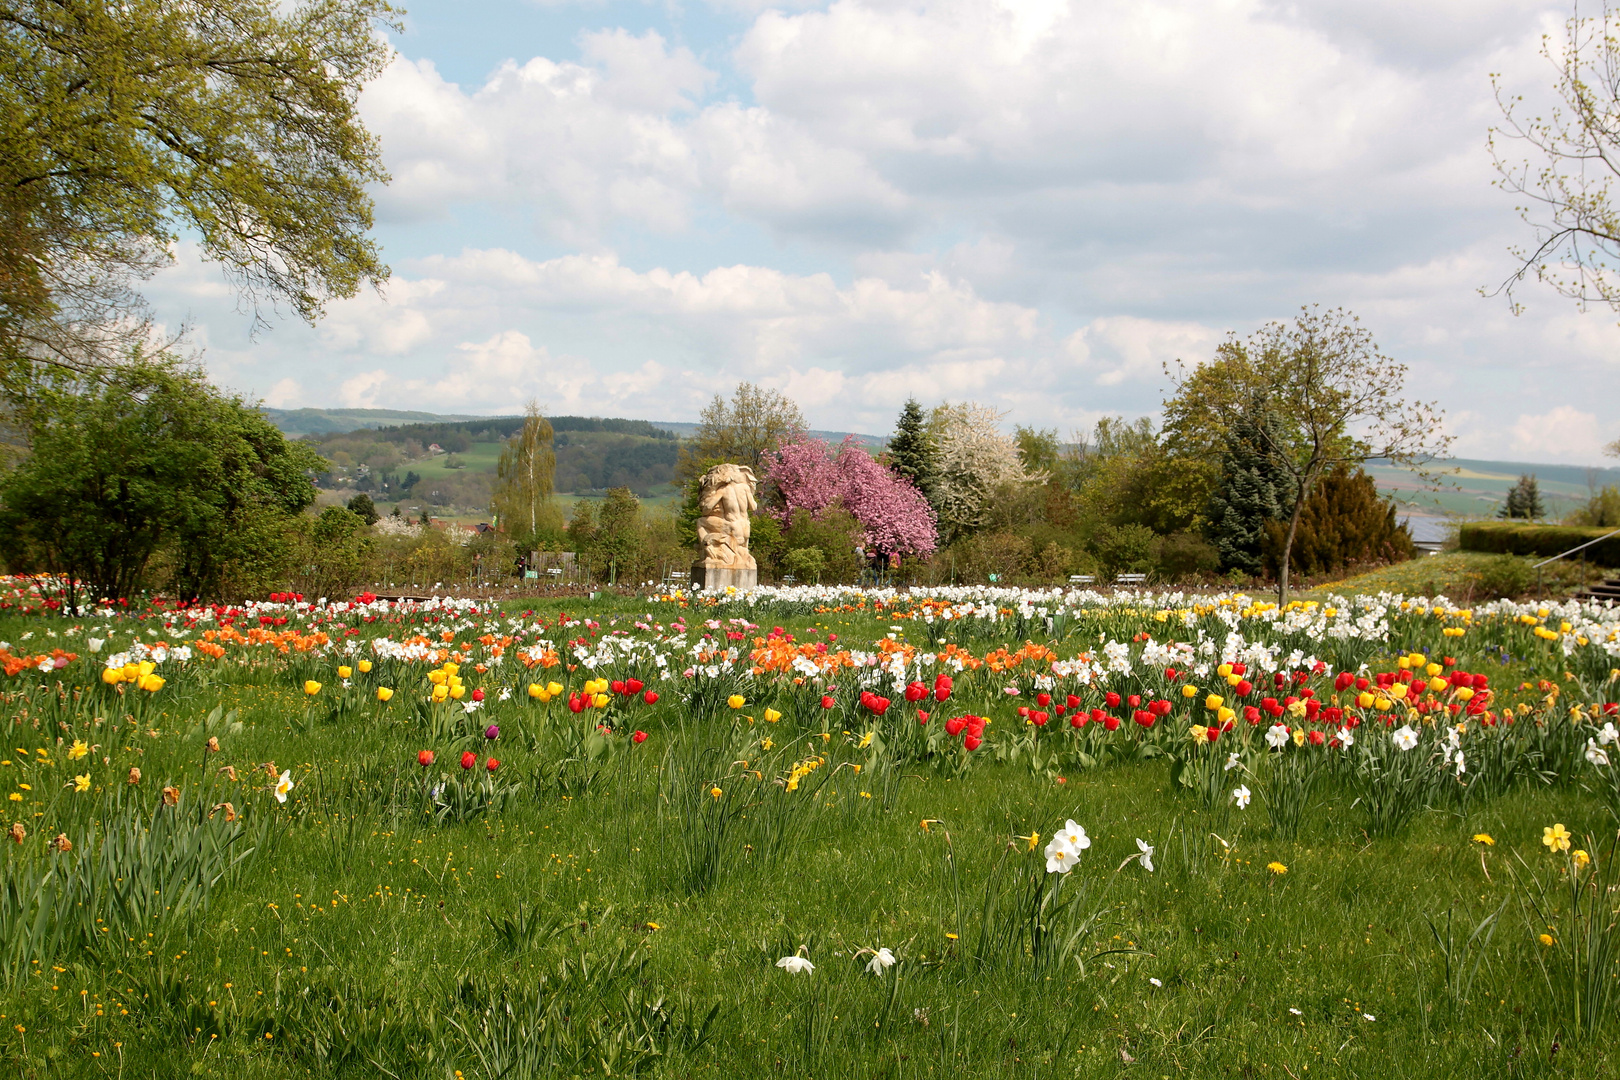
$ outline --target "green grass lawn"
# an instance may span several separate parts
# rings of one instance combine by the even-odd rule
[[[1528,596],[1537,596],[1537,574],[1531,567],[1540,560],[1473,552],[1452,551],[1429,555],[1420,555],[1413,559],[1318,586],[1300,595],[1316,597],[1334,594],[1357,595],[1387,592],[1421,596],[1443,595],[1464,607],[1496,595],[1482,586],[1482,579],[1498,573],[1504,561],[1516,563]],[[1542,569],[1540,595],[1551,598],[1562,598],[1589,584],[1613,575],[1613,571],[1591,566],[1583,568],[1579,562],[1563,560]]]
[[[886,769],[859,740],[875,727],[851,711],[796,708],[785,690],[699,719],[666,683],[659,704],[619,703],[600,719],[648,738],[591,742],[594,716],[529,701],[522,670],[460,671],[491,696],[473,718],[416,706],[403,686],[386,707],[372,693],[384,666],[343,694],[333,658],[294,655],[180,677],[126,711],[58,698],[54,685],[7,692],[9,819],[26,824],[27,844],[6,844],[9,883],[46,836],[94,820],[89,804],[153,807],[165,783],[180,790],[180,813],[217,807],[205,829],[225,829],[222,802],[244,811],[240,848],[257,847],[191,914],[146,918],[146,936],[34,958],[0,995],[0,1056],[14,1076],[329,1076],[990,1077],[1610,1076],[1620,1074],[1611,1041],[1575,1031],[1516,876],[1556,880],[1560,863],[1540,844],[1544,825],[1612,836],[1616,825],[1603,801],[1570,780],[1524,779],[1498,798],[1438,798],[1395,838],[1369,837],[1364,809],[1338,774],[1317,783],[1297,838],[1274,837],[1263,802],[1205,810],[1161,758],[1057,772],[983,756],[965,771],[939,760]],[[467,750],[498,811],[436,821],[422,814],[424,787],[464,775],[455,760]],[[1040,849],[1067,818],[1094,841],[1038,919],[1052,936],[1032,939],[1028,901],[1052,890]],[[864,648],[890,630],[889,614],[858,612],[760,619],[812,640],[831,632]],[[623,600],[571,611],[621,625],[676,615]],[[1543,672],[1523,656],[1492,668],[1498,686]],[[769,782],[798,763],[822,758],[792,794]],[[0,635],[15,642],[41,619],[0,618]],[[982,699],[994,731],[1016,723],[1005,703]],[[282,805],[264,790],[282,769],[295,784]],[[878,947],[900,959],[880,977],[865,970]],[[804,954],[816,970],[792,975],[776,961]],[[1500,918],[1470,949],[1460,944],[1494,912]],[[1154,845],[1152,873],[1141,864],[1139,840]],[[980,698],[938,707],[933,723]],[[314,700],[299,689],[307,677],[324,683]],[[82,767],[97,791],[71,790]],[[95,748],[70,761],[75,737]],[[1482,957],[1470,986],[1457,973]]]

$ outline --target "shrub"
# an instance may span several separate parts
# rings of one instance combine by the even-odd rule
[[[1479,586],[1485,597],[1491,599],[1516,597],[1528,591],[1534,579],[1528,560],[1511,555],[1499,555],[1486,563],[1479,573]]]
[[[1092,537],[1092,549],[1097,559],[1099,568],[1103,575],[1110,577],[1123,573],[1149,573],[1158,569],[1155,554],[1158,538],[1152,530],[1140,524],[1128,524],[1119,526],[1104,526]]]
[[[1494,522],[1479,522],[1464,524],[1459,531],[1460,550],[1547,558],[1557,555],[1588,541],[1598,539],[1613,530],[1607,528]],[[1620,567],[1620,536],[1614,536],[1586,548],[1583,553],[1587,561],[1601,566]]]
[[[1416,553],[1407,528],[1396,521],[1395,505],[1379,496],[1373,479],[1362,470],[1350,471],[1342,467],[1323,476],[1305,504],[1291,551],[1291,567],[1296,574],[1311,575],[1334,572],[1356,564],[1404,561]],[[1265,549],[1267,568],[1276,574],[1287,533],[1287,522],[1268,521]]]

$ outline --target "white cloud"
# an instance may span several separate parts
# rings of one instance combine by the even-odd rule
[[[1521,414],[1511,429],[1511,447],[1514,453],[1533,460],[1597,461],[1600,455],[1603,441],[1597,418],[1594,414],[1565,405],[1539,415]]]
[[[1163,384],[1165,366],[1179,360],[1195,365],[1212,356],[1214,348],[1223,335],[1219,331],[1197,323],[1156,321],[1129,316],[1110,316],[1097,319],[1065,340],[1064,351],[1081,368],[1099,369],[1094,380],[1101,386],[1116,386],[1130,379]]]

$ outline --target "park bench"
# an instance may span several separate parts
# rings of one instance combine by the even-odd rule
[[[1068,579],[1070,585],[1089,585],[1094,583],[1095,579],[1094,575],[1088,574],[1071,574]]]
[[[1140,586],[1145,583],[1147,574],[1143,573],[1117,574],[1116,581],[1117,584],[1127,586]]]

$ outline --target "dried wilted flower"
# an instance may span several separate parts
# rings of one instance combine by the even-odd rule
[[[16,844],[21,844],[26,840],[27,832],[22,824],[19,822],[13,824],[8,832],[10,837]]]
[[[163,787],[162,792],[163,802],[167,805],[172,807],[177,805],[180,800],[180,792],[178,788],[171,785]]]
[[[49,846],[52,850],[65,853],[72,850],[73,844],[65,834],[59,834],[49,842]]]
[[[233,804],[227,801],[217,804],[211,808],[209,815],[210,819],[218,811],[223,810],[226,822],[233,822],[237,819],[238,814]]]
[[[238,779],[233,765],[227,765],[220,768],[219,772],[224,775],[230,780],[234,782]]]
[[[262,767],[271,778],[276,778],[278,775],[278,771],[274,761],[265,762]]]
[[[127,783],[130,785],[138,785],[141,780],[141,770],[137,767],[131,767],[128,774]]]
[[[212,736],[207,741],[206,746],[208,751],[212,753],[217,753],[220,749],[218,737]]]

